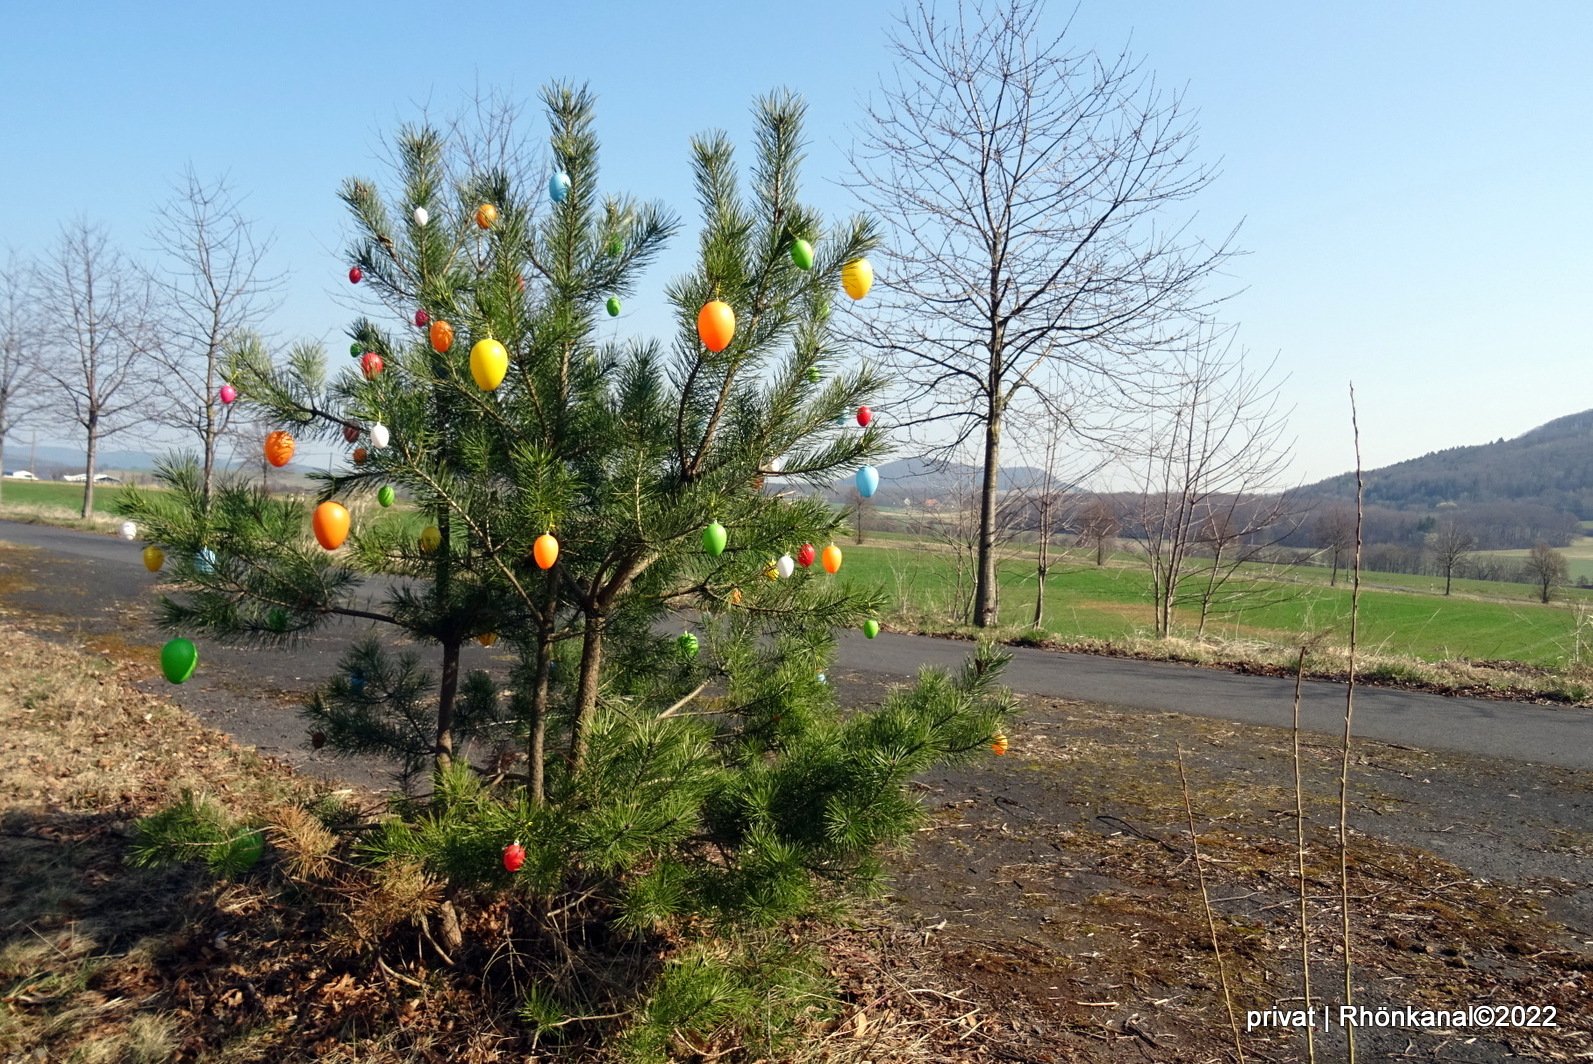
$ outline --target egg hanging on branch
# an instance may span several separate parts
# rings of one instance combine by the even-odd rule
[[[215,552],[209,548],[203,548],[194,556],[194,567],[197,572],[208,575],[214,572],[217,560]]]
[[[1003,733],[996,733],[992,738],[991,747],[992,751],[998,756],[1007,754],[1008,749],[1008,739]]]
[[[223,384],[219,390],[219,398],[223,404],[229,405],[235,401],[238,395],[237,390],[230,384]]]
[[[439,353],[446,353],[451,349],[454,339],[454,331],[451,325],[445,320],[439,320],[431,322],[429,329],[429,338],[432,348]]]
[[[356,341],[356,342],[350,344],[349,351],[350,357],[358,358],[363,350],[363,345]]]
[[[811,543],[805,543],[799,550],[796,556],[796,560],[803,568],[807,568],[811,566],[817,557],[815,549]]]
[[[375,352],[366,352],[361,358],[361,370],[366,379],[370,380],[381,374],[384,369],[384,362],[381,356]]]
[[[621,313],[621,301],[616,297],[609,297],[606,302],[606,309],[609,316],[616,317]]]
[[[268,434],[264,442],[264,453],[267,460],[273,467],[282,467],[290,461],[294,453],[295,447],[295,441],[292,435],[282,430],[277,430]]]
[[[879,484],[879,475],[877,469],[871,465],[865,465],[859,469],[856,475],[856,484],[859,495],[864,498],[871,498],[875,493]]]
[[[841,549],[833,544],[824,548],[821,558],[822,565],[826,572],[834,575],[842,565],[843,557]]]
[[[484,647],[490,647],[495,644],[498,638],[497,634],[492,632],[483,633],[477,637],[477,641]]]
[[[856,301],[865,297],[871,288],[874,278],[872,267],[866,258],[857,258],[846,263],[841,274],[843,287],[849,297]]]
[[[867,406],[862,406],[858,408],[856,416],[857,423],[862,427],[866,427],[872,422],[872,410]]]
[[[502,856],[503,864],[506,870],[512,873],[517,871],[524,865],[526,854],[524,847],[516,840],[505,846]]]
[[[198,657],[196,645],[187,639],[179,637],[171,640],[164,645],[161,652],[161,667],[164,677],[173,684],[181,684],[191,677],[197,665]]]
[[[355,465],[361,465],[365,464],[368,458],[368,452],[366,448],[362,447],[357,447],[352,454],[352,459]]]
[[[504,345],[494,339],[482,339],[473,346],[470,357],[470,369],[477,386],[484,391],[492,391],[499,387],[506,375],[508,366],[508,354]]]
[[[364,276],[363,272],[359,267],[356,266],[349,269],[348,278],[351,284],[359,284]]]
[[[533,546],[533,556],[538,567],[545,570],[551,568],[557,561],[560,549],[557,539],[550,533],[545,533],[538,537]]]
[[[548,189],[551,200],[556,203],[561,203],[566,199],[571,187],[571,179],[565,171],[561,170],[554,173],[549,180]]]
[[[360,431],[356,424],[344,422],[342,429],[342,434],[345,441],[352,444],[358,441]]]
[[[712,300],[704,305],[700,310],[697,321],[699,336],[704,346],[714,353],[722,352],[732,341],[735,331],[735,316],[731,306],[720,300]]]
[[[494,204],[487,203],[479,206],[475,213],[475,221],[480,229],[490,229],[498,219],[498,211]]]
[[[377,496],[378,503],[384,508],[391,507],[395,499],[395,493],[393,488],[389,485],[383,485],[378,489]]]
[[[376,449],[382,449],[387,447],[390,441],[390,431],[384,424],[376,423],[370,429],[371,446]]]
[[[698,654],[700,647],[700,642],[697,636],[689,632],[685,632],[676,641],[680,653],[687,658],[693,658]]]
[[[790,251],[790,255],[793,262],[799,269],[806,270],[811,269],[814,259],[812,246],[808,241],[799,238],[793,241]]]
[[[771,560],[766,563],[763,572],[765,579],[769,581],[777,581],[779,577],[778,565],[776,560]]]
[[[419,546],[422,552],[430,553],[440,546],[442,538],[440,529],[434,525],[427,525],[419,535]]]
[[[787,579],[793,575],[795,566],[794,560],[788,553],[781,556],[777,563],[777,571],[780,578]]]
[[[424,227],[429,223],[429,212],[423,207],[417,206],[413,212],[413,218],[417,226]]]
[[[727,543],[727,532],[724,526],[715,520],[705,528],[702,535],[702,541],[704,549],[710,556],[717,557],[724,551]]]
[[[414,313],[414,324],[418,327],[426,327],[430,320],[430,314],[422,308]]]
[[[143,561],[147,570],[152,573],[160,570],[163,566],[165,558],[164,551],[159,547],[151,545],[146,547],[142,553]]]
[[[880,626],[876,619],[870,618],[864,621],[862,628],[863,632],[868,639],[873,639],[879,634]]]
[[[317,506],[312,517],[312,526],[315,537],[322,547],[327,550],[336,550],[345,540],[349,531],[351,518],[349,511],[339,503],[332,501],[324,501]]]
[[[606,247],[606,252],[609,257],[618,257],[624,252],[624,242],[622,236],[616,233],[611,236]]]
[[[129,540],[136,538],[137,534],[137,525],[131,521],[123,521],[119,528],[119,533],[122,538]]]

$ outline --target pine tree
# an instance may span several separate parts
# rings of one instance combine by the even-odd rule
[[[384,201],[373,181],[350,180],[341,191],[358,228],[351,259],[400,327],[356,322],[354,353],[376,352],[386,369],[370,379],[350,368],[329,379],[321,352],[301,346],[274,363],[257,343],[234,351],[233,378],[246,402],[300,437],[339,438],[347,424],[391,433],[362,463],[321,475],[321,498],[348,502],[356,517],[347,545],[328,553],[305,535],[303,509],[234,484],[205,502],[190,468],[167,468],[173,494],[135,493],[126,511],[177,554],[187,599],[163,604],[168,628],[283,642],[341,616],[379,621],[440,653],[439,676],[366,640],[312,699],[306,714],[334,750],[389,753],[412,775],[431,757],[433,794],[361,845],[367,860],[418,862],[461,892],[509,891],[518,949],[477,958],[534,977],[520,1013],[538,1036],[609,1040],[637,1059],[662,1059],[674,1047],[745,1038],[755,1018],[796,993],[769,929],[830,908],[878,882],[882,849],[908,836],[919,814],[904,784],[932,764],[977,754],[997,728],[1007,701],[993,684],[1002,660],[986,650],[957,678],[929,671],[877,711],[842,714],[826,681],[836,630],[876,613],[881,597],[812,567],[776,579],[775,559],[840,535],[842,514],[809,496],[771,491],[768,476],[817,486],[886,452],[882,429],[847,430],[836,421],[885,385],[870,369],[848,369],[827,325],[842,266],[874,247],[873,225],[861,218],[831,230],[797,198],[803,104],[788,93],[760,99],[750,187],[740,188],[729,140],[717,133],[691,143],[702,218],[698,267],[667,288],[679,328],[672,340],[603,340],[597,325],[607,299],[627,297],[677,223],[663,208],[601,193],[590,94],[561,85],[544,92],[559,199],[518,187],[507,172],[453,171],[442,135],[410,128],[398,136],[399,191]],[[459,646],[493,632],[516,652],[505,691],[486,675],[459,678]],[[698,311],[713,299],[730,304],[737,322],[731,343],[714,353],[698,338]],[[472,371],[472,351],[488,340],[504,344],[509,362],[501,385],[483,388]],[[498,752],[510,740],[526,755],[523,775],[464,757],[471,738]],[[396,486],[420,516],[376,515],[364,501],[382,486]],[[728,548],[710,555],[702,533],[714,521],[728,528]],[[557,537],[558,560],[545,569],[536,558],[541,536]],[[815,249],[811,270],[797,267],[790,251],[799,238]],[[523,868],[504,870],[509,844],[524,847]],[[416,538],[416,521],[436,528],[435,546]],[[453,343],[434,341],[438,321],[452,327]],[[379,607],[361,597],[382,586]]]

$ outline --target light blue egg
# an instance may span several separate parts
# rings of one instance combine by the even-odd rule
[[[548,187],[550,198],[556,203],[564,201],[571,187],[571,181],[569,175],[562,170],[557,172],[550,177]]]
[[[874,496],[879,484],[879,475],[877,469],[871,465],[866,465],[860,468],[856,476],[857,490],[864,499]]]
[[[213,550],[209,548],[203,548],[196,555],[194,561],[195,569],[204,574],[214,573],[217,558]]]

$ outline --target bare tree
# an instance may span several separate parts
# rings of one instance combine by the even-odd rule
[[[1356,514],[1353,509],[1336,504],[1319,515],[1312,527],[1313,536],[1318,547],[1329,553],[1331,563],[1330,586],[1336,586],[1337,571],[1345,567],[1347,557],[1353,552],[1355,545]]]
[[[46,345],[43,373],[53,385],[54,406],[83,430],[87,441],[82,516],[86,519],[92,511],[96,459],[101,441],[148,421],[153,357],[159,345],[149,286],[141,271],[112,244],[104,229],[83,219],[64,226],[55,247],[38,275],[38,308],[47,325],[40,336]]]
[[[164,260],[150,277],[163,303],[165,342],[156,352],[163,403],[160,420],[197,438],[200,446],[204,497],[211,495],[219,446],[234,408],[220,401],[219,388],[224,382],[224,351],[272,310],[281,278],[262,274],[262,261],[269,249],[269,241],[258,239],[225,177],[206,182],[190,167],[174,187],[172,198],[158,209],[152,236]]]
[[[0,270],[0,475],[4,472],[4,450],[7,437],[40,409],[38,326],[29,294],[30,270],[11,256]]]
[[[1540,540],[1531,550],[1524,564],[1524,569],[1530,582],[1536,586],[1542,603],[1550,602],[1556,589],[1563,585],[1568,575],[1568,564],[1564,555]]]
[[[1083,506],[1074,523],[1077,534],[1077,541],[1080,546],[1094,545],[1096,557],[1095,563],[1098,568],[1104,566],[1104,558],[1108,543],[1118,534],[1122,526],[1121,515],[1117,506],[1107,499],[1097,496]]]
[[[1256,373],[1220,339],[1208,337],[1191,348],[1169,390],[1172,401],[1148,412],[1134,456],[1140,488],[1129,536],[1146,559],[1150,571],[1156,635],[1163,638],[1172,632],[1175,605],[1199,604],[1201,634],[1214,607],[1233,604],[1249,590],[1229,584],[1237,572],[1293,527],[1297,508],[1288,492],[1277,492],[1288,461],[1285,413],[1278,408],[1278,384],[1269,378],[1271,366]]]
[[[1465,525],[1453,517],[1445,517],[1439,521],[1428,541],[1435,559],[1445,578],[1445,596],[1450,594],[1453,574],[1473,551],[1476,545],[1475,535]]]
[[[1231,251],[1193,239],[1168,210],[1206,187],[1212,171],[1192,164],[1193,126],[1178,95],[1163,92],[1127,52],[1109,59],[1040,36],[1040,0],[967,0],[942,19],[927,0],[919,0],[890,38],[898,61],[895,83],[883,84],[853,158],[858,193],[889,230],[876,301],[857,319],[856,335],[896,365],[906,388],[904,420],[920,443],[952,450],[977,439],[981,462],[974,624],[989,625],[997,615],[996,545],[1002,432],[1007,413],[1021,389],[1029,388],[1077,423],[1095,395],[1122,393],[1157,353],[1179,348],[1213,306],[1199,287]]]

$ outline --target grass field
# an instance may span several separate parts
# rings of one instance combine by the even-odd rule
[[[56,482],[36,482],[6,479],[0,482],[0,506],[54,506],[81,512],[84,485]],[[94,511],[110,514],[112,505],[120,490],[117,485],[97,485],[94,494]]]
[[[1578,611],[1565,602],[1545,606],[1531,600],[1526,586],[1460,581],[1450,598],[1437,593],[1442,585],[1430,578],[1368,573],[1363,578],[1359,642],[1370,651],[1436,661],[1456,658],[1520,661],[1538,665],[1566,665],[1578,657]],[[1057,566],[1048,581],[1046,615],[1042,627],[1058,638],[1115,640],[1150,634],[1152,618],[1145,570],[1122,560],[1099,569],[1082,563]],[[1326,570],[1287,570],[1287,580],[1251,580],[1248,585],[1255,593],[1242,609],[1216,617],[1206,626],[1209,637],[1286,643],[1326,630],[1330,641],[1341,642],[1347,633],[1351,591],[1348,586],[1329,587]],[[845,571],[851,579],[880,584],[896,604],[897,619],[919,622],[949,619],[956,586],[952,558],[945,553],[904,547],[847,545]],[[1002,623],[1027,626],[1033,619],[1035,580],[1032,562],[1008,559],[1000,568]],[[1588,602],[1587,592],[1573,592],[1569,603]],[[1181,618],[1192,627],[1196,618],[1186,613]],[[1593,640],[1584,623],[1583,644]]]

